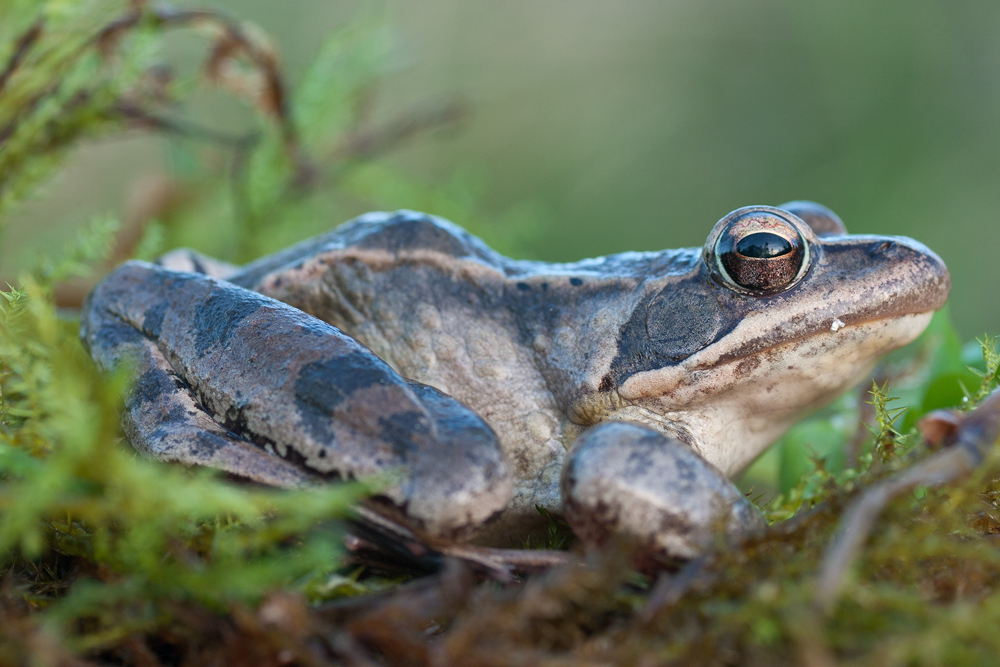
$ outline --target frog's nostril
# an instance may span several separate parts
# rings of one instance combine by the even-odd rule
[[[884,241],[873,246],[870,253],[873,256],[885,254],[895,249],[897,246],[896,242],[892,241]]]

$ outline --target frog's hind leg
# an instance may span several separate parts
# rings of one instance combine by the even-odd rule
[[[141,262],[127,262],[94,288],[83,308],[81,335],[98,364],[109,371],[131,358],[139,379],[129,397],[126,425],[140,450],[162,459],[215,466],[245,477],[285,487],[311,478],[331,480],[382,475],[386,482],[373,502],[426,537],[445,542],[466,537],[506,506],[512,494],[512,478],[496,435],[480,417],[454,399],[427,386],[405,380],[369,350],[339,330],[292,307],[229,283],[194,274],[175,272]]]
[[[292,464],[269,454],[225,428],[209,415],[187,385],[179,378],[155,343],[128,324],[104,312],[97,311],[87,319],[83,339],[90,342],[91,352],[101,369],[108,372],[125,364],[132,364],[136,381],[126,395],[122,426],[134,448],[145,456],[159,460],[214,467],[235,475],[265,484],[280,487],[295,487],[310,481],[310,475]]]
[[[601,544],[613,536],[624,540],[634,548],[635,560],[639,566],[652,565],[665,557],[691,558],[711,547],[719,533],[737,539],[766,527],[762,515],[723,474],[704,460],[687,445],[653,430],[628,422],[609,422],[593,428],[576,441],[562,474],[562,489],[565,516],[576,534],[589,543]]]

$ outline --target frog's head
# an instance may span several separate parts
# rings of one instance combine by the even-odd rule
[[[951,286],[948,271],[940,258],[922,244],[905,237],[849,235],[836,215],[815,203],[795,202],[779,207],[755,206],[738,209],[720,220],[709,235],[696,267],[683,275],[647,280],[645,296],[623,324],[616,354],[602,383],[604,396],[614,395],[614,408],[602,418],[638,420],[683,438],[727,475],[738,472],[806,412],[831,399],[864,377],[878,357],[915,339],[927,325],[933,312],[943,306]]]

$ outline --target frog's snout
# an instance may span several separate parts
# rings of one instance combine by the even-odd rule
[[[925,245],[913,239],[901,236],[848,236],[824,240],[821,247],[822,257],[812,281],[825,294],[832,285],[853,285],[857,287],[837,291],[840,297],[823,296],[822,301],[838,312],[834,315],[850,314],[848,323],[874,320],[935,311],[943,306],[950,292],[951,282],[949,271],[943,260]]]
[[[938,310],[944,305],[950,292],[951,283],[950,272],[942,259],[924,244],[908,237],[887,237],[870,242],[869,255],[874,261],[895,266],[904,277],[900,296],[905,312],[918,313]]]

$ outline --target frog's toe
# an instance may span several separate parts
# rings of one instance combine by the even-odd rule
[[[561,477],[566,518],[579,537],[588,543],[601,544],[613,535],[622,538],[634,547],[635,560],[641,564],[665,557],[691,558],[708,549],[720,534],[738,539],[764,527],[765,523],[761,514],[724,475],[684,444],[647,428],[627,422],[611,422],[594,427],[577,441]]]

